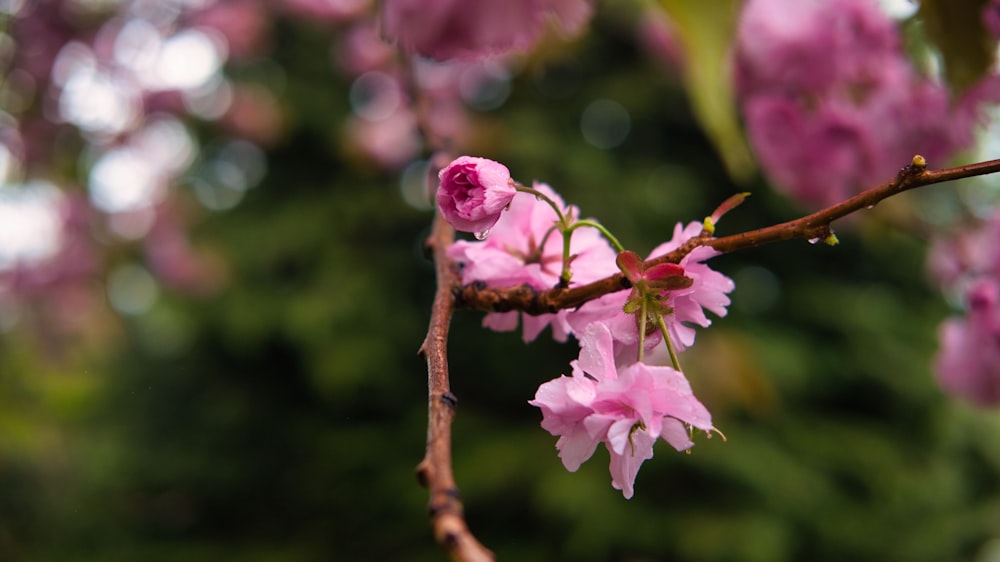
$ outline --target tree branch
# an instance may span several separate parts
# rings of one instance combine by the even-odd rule
[[[428,333],[419,350],[428,364],[429,413],[427,445],[424,458],[417,467],[418,479],[430,492],[429,509],[436,540],[446,549],[454,561],[469,562],[493,561],[493,553],[476,540],[467,527],[451,467],[451,427],[457,400],[450,390],[447,356],[448,330],[456,306],[480,310],[501,312],[519,310],[534,314],[553,313],[561,309],[574,308],[603,295],[629,288],[632,284],[620,273],[589,284],[571,288],[556,287],[542,292],[525,285],[509,288],[492,288],[481,282],[461,286],[455,265],[446,255],[446,249],[454,240],[454,230],[437,214],[432,232],[426,243],[435,263],[437,286]],[[865,191],[842,202],[792,221],[719,238],[704,232],[673,252],[646,262],[646,267],[667,262],[677,263],[698,246],[710,246],[723,254],[774,242],[795,239],[823,239],[832,234],[831,223],[860,210],[870,208],[887,198],[918,187],[964,178],[1000,172],[1000,159],[934,171],[927,170],[922,157],[915,156],[912,163],[903,168],[893,180]]]
[[[912,163],[902,168],[893,180],[867,190],[844,201],[798,219],[767,227],[719,238],[712,237],[706,233],[689,241],[676,251],[645,262],[647,266],[668,262],[677,263],[698,246],[709,246],[725,254],[774,242],[796,239],[824,239],[832,233],[831,224],[835,221],[860,210],[873,207],[883,200],[908,190],[928,185],[1000,172],[1000,160],[993,160],[934,171],[927,170],[922,156],[915,156]],[[493,288],[481,283],[474,283],[460,287],[456,294],[458,306],[477,310],[499,312],[518,310],[533,314],[553,313],[563,309],[574,308],[606,294],[629,288],[631,283],[621,274],[617,274],[579,287],[551,289],[540,291],[525,285],[509,288]]]
[[[494,560],[493,553],[476,540],[465,523],[462,506],[452,472],[451,451],[451,425],[458,399],[450,391],[447,351],[448,332],[455,305],[454,291],[460,284],[453,263],[445,256],[445,250],[454,241],[454,231],[440,216],[436,214],[431,235],[425,243],[433,256],[436,270],[437,286],[427,335],[420,348],[420,354],[426,358],[428,369],[428,429],[425,455],[417,468],[418,480],[430,491],[429,513],[437,542],[447,550],[453,560],[463,562],[482,562]]]

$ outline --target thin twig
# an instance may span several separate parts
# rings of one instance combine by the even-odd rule
[[[450,391],[447,351],[448,332],[455,305],[454,290],[460,283],[452,261],[445,254],[445,250],[454,241],[454,231],[438,214],[434,221],[432,232],[426,243],[433,256],[436,270],[437,286],[427,335],[420,348],[420,353],[426,358],[428,369],[428,429],[425,455],[417,468],[418,479],[430,491],[429,510],[436,541],[447,550],[453,560],[464,562],[484,562],[494,560],[493,553],[484,547],[470,532],[464,519],[462,506],[452,471],[451,448],[451,425],[458,399]]]
[[[928,185],[1000,172],[1000,159],[933,171],[919,164],[923,157],[914,157],[914,163],[903,168],[893,180],[867,190],[844,201],[795,220],[720,238],[706,236],[695,238],[673,252],[645,262],[647,266],[670,262],[677,263],[698,246],[709,246],[724,254],[775,242],[796,239],[824,239],[832,233],[831,224],[835,221],[863,209],[871,208],[883,200],[908,190]],[[492,288],[478,282],[463,286],[457,291],[457,306],[477,310],[503,312],[517,310],[533,314],[553,313],[562,309],[576,308],[603,295],[629,288],[631,283],[620,273],[579,287],[567,288],[556,287],[542,292],[525,285],[509,288]]]

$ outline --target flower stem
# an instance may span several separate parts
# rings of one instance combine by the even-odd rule
[[[562,232],[563,236],[562,268],[560,275],[560,286],[564,287],[568,287],[571,279],[570,260],[570,249],[571,237],[574,225],[569,223],[567,216],[563,213],[558,204],[545,194],[533,188],[528,187],[515,182],[515,188],[517,191],[533,195],[538,199],[547,203],[555,212],[558,218],[558,229]]]
[[[657,315],[658,324],[665,342],[672,362],[673,368],[679,372],[682,372],[677,355],[664,320],[663,315]]]
[[[579,220],[570,227],[574,229],[583,226],[589,226],[598,230],[612,245],[619,253],[625,250],[623,246],[614,235],[609,232],[604,226],[597,222],[589,219],[582,220]]]
[[[644,353],[646,330],[645,330],[648,299],[643,298],[639,313],[637,317],[638,343],[638,354],[637,361],[642,362],[644,358]]]

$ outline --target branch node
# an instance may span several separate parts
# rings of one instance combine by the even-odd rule
[[[451,532],[447,532],[441,539],[441,544],[447,548],[452,549],[458,546],[460,537],[457,533]]]
[[[426,458],[420,462],[416,468],[416,475],[419,485],[424,488],[428,488],[431,480],[430,476],[431,466]]]
[[[449,391],[445,391],[439,398],[440,401],[454,411],[457,407],[458,400],[456,395]]]

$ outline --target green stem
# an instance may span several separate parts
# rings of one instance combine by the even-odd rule
[[[673,368],[679,372],[682,372],[677,355],[676,351],[669,336],[669,333],[662,315],[657,315],[659,327],[663,336],[669,354],[673,365]]]
[[[550,227],[543,236],[537,247],[540,254],[547,243],[548,238],[552,235],[552,233],[556,231],[556,225]]]
[[[563,213],[558,204],[545,194],[539,191],[517,183],[514,184],[517,191],[533,195],[538,199],[547,203],[555,212],[558,218],[558,228],[562,232],[563,236],[562,266],[560,276],[560,285],[564,287],[568,287],[571,279],[570,260],[570,247],[573,225],[568,224],[567,218]]]
[[[642,362],[644,358],[644,349],[646,330],[647,299],[643,298],[639,313],[637,317],[638,343],[638,362]]]
[[[533,188],[515,183],[515,189],[519,192],[530,194],[547,203],[555,212],[558,218],[559,229],[563,235],[563,245],[562,268],[560,276],[561,285],[568,287],[571,278],[570,261],[571,236],[574,230],[582,226],[587,226],[597,229],[612,245],[618,253],[624,251],[624,247],[616,237],[600,223],[588,219],[580,220],[568,225],[569,220],[555,201],[545,194]]]
[[[601,233],[615,248],[617,252],[621,252],[625,250],[623,246],[614,235],[609,232],[604,226],[597,222],[587,219],[579,220],[569,228],[574,229],[583,226],[589,226],[594,228],[601,232]]]
[[[571,258],[570,251],[572,228],[567,228],[563,233],[562,270],[560,276],[560,282],[563,286],[568,287],[571,279],[570,260]]]

